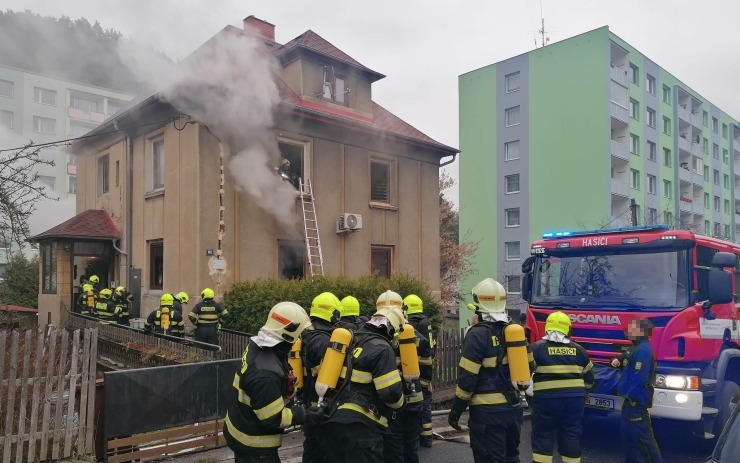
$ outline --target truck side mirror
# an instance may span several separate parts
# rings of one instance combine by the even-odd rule
[[[724,304],[732,302],[734,299],[732,291],[732,274],[718,268],[711,268],[708,273],[708,299],[711,304]]]

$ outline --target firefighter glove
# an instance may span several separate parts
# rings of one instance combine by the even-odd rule
[[[453,409],[451,409],[448,418],[448,422],[450,426],[459,431],[463,428],[459,425],[459,421],[461,414],[460,412]]]

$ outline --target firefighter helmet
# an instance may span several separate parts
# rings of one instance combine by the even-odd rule
[[[93,290],[93,286],[91,284],[85,283],[82,288],[84,292],[92,291]]]
[[[304,309],[297,304],[290,302],[281,302],[272,307],[269,313],[266,323],[261,329],[273,334],[287,342],[292,344],[296,341],[304,330],[310,325],[310,321]]]
[[[341,300],[341,317],[350,316],[360,316],[360,308],[359,301],[355,297],[351,296],[347,296]]]
[[[119,286],[115,288],[115,293],[117,296],[121,296],[126,292],[126,288],[123,286]]]
[[[185,292],[178,292],[174,297],[179,300],[182,304],[187,304],[189,300],[189,297],[187,293]],[[211,299],[213,297],[212,295]]]
[[[214,291],[210,288],[206,288],[202,290],[201,295],[202,299],[212,299],[216,296],[215,295]]]
[[[160,306],[165,307],[169,307],[173,306],[174,302],[174,298],[172,294],[170,293],[163,293],[160,299]]]
[[[552,313],[546,318],[545,332],[556,331],[565,334],[567,337],[570,333],[571,327],[571,320],[565,313],[558,311]]]
[[[105,288],[101,290],[99,294],[100,299],[108,299],[110,298],[112,294],[112,290],[108,288]]]
[[[403,299],[405,310],[406,315],[410,315],[419,313],[423,313],[423,302],[421,298],[414,294],[412,294]]]
[[[100,281],[99,277],[96,275],[91,275],[88,281],[91,283],[99,283]]]
[[[380,295],[377,300],[376,305],[376,309],[398,307],[396,308],[401,309],[403,305],[403,300],[399,294],[391,290],[387,290],[387,291]]]
[[[335,324],[338,320],[342,305],[336,296],[332,293],[328,292],[324,292],[315,297],[312,302],[310,310],[310,316],[324,320],[330,323]]]
[[[504,313],[506,305],[506,291],[501,283],[491,278],[487,278],[476,284],[472,291],[473,300],[479,312],[490,313]]]
[[[378,308],[368,323],[375,326],[384,325],[389,328],[389,335],[393,336],[401,331],[405,321],[403,313],[400,307],[390,306],[384,306]]]

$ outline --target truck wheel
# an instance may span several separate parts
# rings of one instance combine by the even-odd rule
[[[725,424],[730,417],[732,412],[731,405],[736,396],[740,394],[740,387],[737,383],[730,381],[724,381],[717,397],[717,402],[718,414],[715,429],[715,435],[719,436]]]

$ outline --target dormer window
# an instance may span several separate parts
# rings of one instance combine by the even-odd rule
[[[344,76],[336,74],[332,66],[324,66],[323,98],[333,101],[339,104],[346,105],[348,100],[347,95],[350,92],[346,85],[346,79]]]

